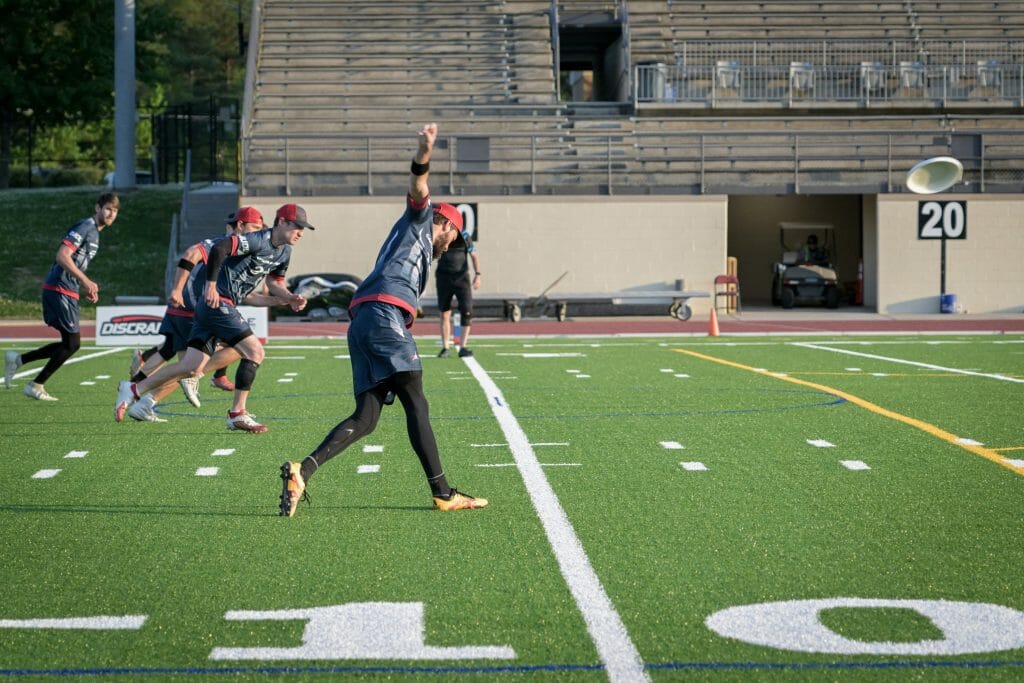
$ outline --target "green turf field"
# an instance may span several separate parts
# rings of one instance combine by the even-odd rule
[[[451,484],[491,501],[484,511],[433,512],[421,469],[408,444],[400,407],[387,408],[377,431],[320,469],[294,519],[276,517],[282,460],[302,459],[353,406],[346,347],[337,339],[271,343],[248,407],[270,427],[264,436],[228,432],[223,421],[230,396],[203,383],[203,407],[195,410],[177,393],[160,407],[168,423],[113,422],[116,383],[127,373],[129,350],[86,347],[46,385],[59,403],[32,402],[19,391],[35,369],[22,368],[12,390],[0,390],[3,606],[0,610],[0,673],[8,680],[155,681],[324,681],[347,675],[364,680],[807,680],[1021,680],[1024,676],[1024,400],[1024,337],[986,336],[475,339],[474,359],[436,359],[434,340],[420,341],[434,427]],[[6,342],[0,350],[33,348],[37,344]]]

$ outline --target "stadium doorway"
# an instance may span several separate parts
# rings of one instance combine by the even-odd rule
[[[779,223],[827,224],[833,226],[835,270],[845,292],[854,293],[859,264],[864,256],[863,206],[865,197],[861,195],[730,195],[728,206],[727,255],[738,259],[738,276],[743,285],[744,305],[770,306],[772,302],[772,265],[780,258]],[[840,307],[849,307],[852,302],[847,298],[840,301]]]
[[[558,16],[557,37],[557,55],[558,97],[560,102],[625,102],[628,98],[628,63],[626,58],[620,18],[615,13],[601,12],[570,13],[564,12]]]

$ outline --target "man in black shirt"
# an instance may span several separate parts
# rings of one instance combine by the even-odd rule
[[[445,358],[451,354],[449,348],[452,337],[452,297],[457,298],[461,324],[461,347],[459,351],[459,357],[471,356],[472,352],[467,347],[472,319],[472,290],[480,288],[481,276],[478,256],[469,231],[464,228],[462,214],[452,207],[453,216],[448,217],[458,229],[458,236],[443,255],[439,258],[435,278],[440,316],[442,349],[438,357]],[[472,259],[474,275],[470,280],[469,263]]]

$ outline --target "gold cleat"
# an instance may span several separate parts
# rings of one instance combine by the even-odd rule
[[[481,498],[476,498],[460,492],[452,488],[449,496],[447,499],[435,496],[433,502],[435,508],[442,511],[451,511],[482,508],[488,506],[488,500]]]

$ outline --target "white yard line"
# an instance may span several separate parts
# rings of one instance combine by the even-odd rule
[[[947,372],[972,376],[989,378],[1007,382],[1024,383],[1024,379],[1005,376],[1000,374],[984,373],[954,368],[896,358],[858,352],[846,349],[838,349],[813,343],[801,342],[793,342],[792,345],[800,347],[833,352],[877,360],[920,367]]]
[[[560,567],[561,571],[582,615],[610,681],[649,681],[643,662],[620,617],[597,576],[566,514],[546,477],[525,433],[522,429],[497,386],[475,358],[467,357],[465,361],[487,396],[488,402],[504,433],[515,461]]]
[[[127,347],[116,347],[84,355],[75,355],[64,363],[68,365],[119,352],[126,350]],[[14,380],[30,376],[38,375],[44,365],[37,365],[33,369],[20,372],[13,375]]]

